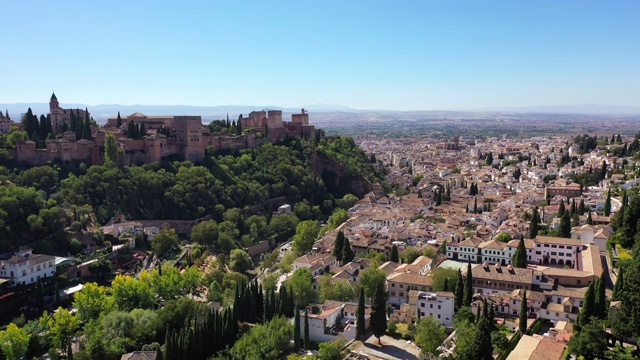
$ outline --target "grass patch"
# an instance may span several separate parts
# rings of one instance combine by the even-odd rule
[[[632,257],[627,250],[620,245],[618,244],[616,244],[616,248],[618,253],[618,258],[621,260],[631,260],[632,258]]]

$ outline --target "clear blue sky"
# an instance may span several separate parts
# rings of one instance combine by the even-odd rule
[[[539,105],[596,104],[640,106],[640,1],[525,1],[329,0],[299,1],[244,0],[214,1],[64,1],[2,1],[0,103],[27,102],[47,102],[53,89],[62,103],[106,104],[227,105],[231,104],[297,106],[323,102],[367,109],[466,109]]]

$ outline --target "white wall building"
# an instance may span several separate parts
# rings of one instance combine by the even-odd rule
[[[9,260],[0,261],[0,277],[8,278],[15,284],[31,284],[36,282],[40,278],[53,276],[56,270],[55,263],[55,257],[50,255],[38,254],[32,254],[33,249],[26,247],[21,247],[17,253],[15,253]]]
[[[455,295],[451,292],[419,292],[418,294],[416,306],[416,318],[420,319],[427,316],[431,316],[439,321],[443,325],[449,327],[453,326],[454,306],[454,301]]]

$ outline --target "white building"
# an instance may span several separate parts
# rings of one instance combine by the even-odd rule
[[[31,284],[36,282],[40,278],[54,276],[56,269],[54,256],[32,253],[33,249],[26,247],[21,247],[11,258],[0,262],[0,277],[9,279],[15,284]]]
[[[416,318],[420,319],[427,316],[431,316],[439,321],[443,325],[449,327],[453,326],[454,306],[455,295],[451,292],[419,292],[417,297],[416,310]]]

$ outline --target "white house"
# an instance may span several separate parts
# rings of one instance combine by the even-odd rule
[[[40,278],[53,276],[56,270],[55,263],[55,257],[50,255],[38,254],[33,254],[33,249],[26,247],[21,247],[10,259],[6,260],[0,261],[0,277],[8,278],[15,284],[31,284],[36,282]]]
[[[426,316],[431,316],[439,321],[443,325],[449,327],[453,326],[454,306],[455,295],[451,292],[419,292],[417,297],[416,308],[416,318],[420,319]]]
[[[347,341],[355,339],[356,335],[356,313],[357,305],[333,301],[328,301],[323,305],[310,305],[308,314],[309,334],[310,340],[316,342],[325,342],[335,340],[340,336],[344,337]],[[300,320],[300,337],[304,339],[305,312],[299,312]],[[365,329],[370,317],[370,309],[365,309]]]

